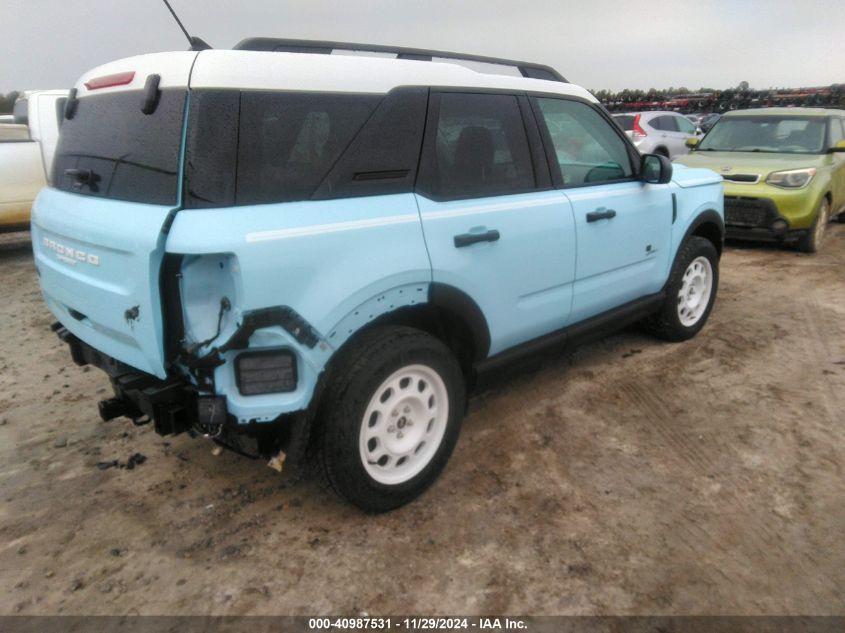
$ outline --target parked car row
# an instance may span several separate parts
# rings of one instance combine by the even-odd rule
[[[642,153],[661,153],[684,165],[711,168],[722,176],[725,182],[725,218],[728,238],[793,243],[806,252],[818,252],[830,220],[845,219],[845,111],[814,108],[761,108],[735,111],[724,114],[683,115],[666,111],[614,114],[613,118]]]

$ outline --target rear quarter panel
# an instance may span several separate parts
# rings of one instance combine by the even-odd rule
[[[227,331],[220,332],[220,342],[230,336],[244,312],[281,305],[292,308],[317,331],[320,341],[313,349],[300,344],[280,327],[265,328],[251,338],[251,347],[294,347],[303,361],[298,368],[302,383],[295,393],[243,398],[236,393],[232,362],[218,368],[214,378],[219,392],[225,389],[230,411],[242,421],[264,421],[307,406],[318,377],[329,357],[353,332],[381,313],[427,300],[431,271],[415,199],[411,194],[245,206],[233,208],[184,210],[177,214],[165,245],[168,253],[198,255],[217,253],[233,256],[236,294],[233,307],[234,317]]]

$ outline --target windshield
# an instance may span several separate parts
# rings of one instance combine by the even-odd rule
[[[778,153],[820,153],[824,150],[825,128],[825,119],[820,117],[780,116],[750,116],[746,117],[730,117],[722,118],[702,141],[699,147],[700,151],[771,152]]]
[[[177,199],[179,158],[186,91],[174,88],[162,90],[156,109],[149,115],[142,113],[143,91],[126,91],[79,98],[74,116],[61,122],[60,135],[53,166],[53,182],[57,188],[75,193],[150,204],[175,204]]]

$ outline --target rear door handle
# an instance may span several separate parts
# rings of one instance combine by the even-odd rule
[[[587,222],[593,222],[604,219],[613,219],[616,215],[616,211],[611,209],[600,209],[586,214],[586,218]]]
[[[476,243],[485,242],[494,242],[500,240],[500,234],[498,230],[489,230],[482,233],[467,233],[454,236],[454,244],[456,248],[466,247]]]

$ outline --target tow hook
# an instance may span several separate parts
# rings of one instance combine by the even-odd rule
[[[204,436],[214,439],[219,438],[223,432],[227,417],[227,413],[226,398],[221,396],[201,396],[197,398],[197,430]]]

